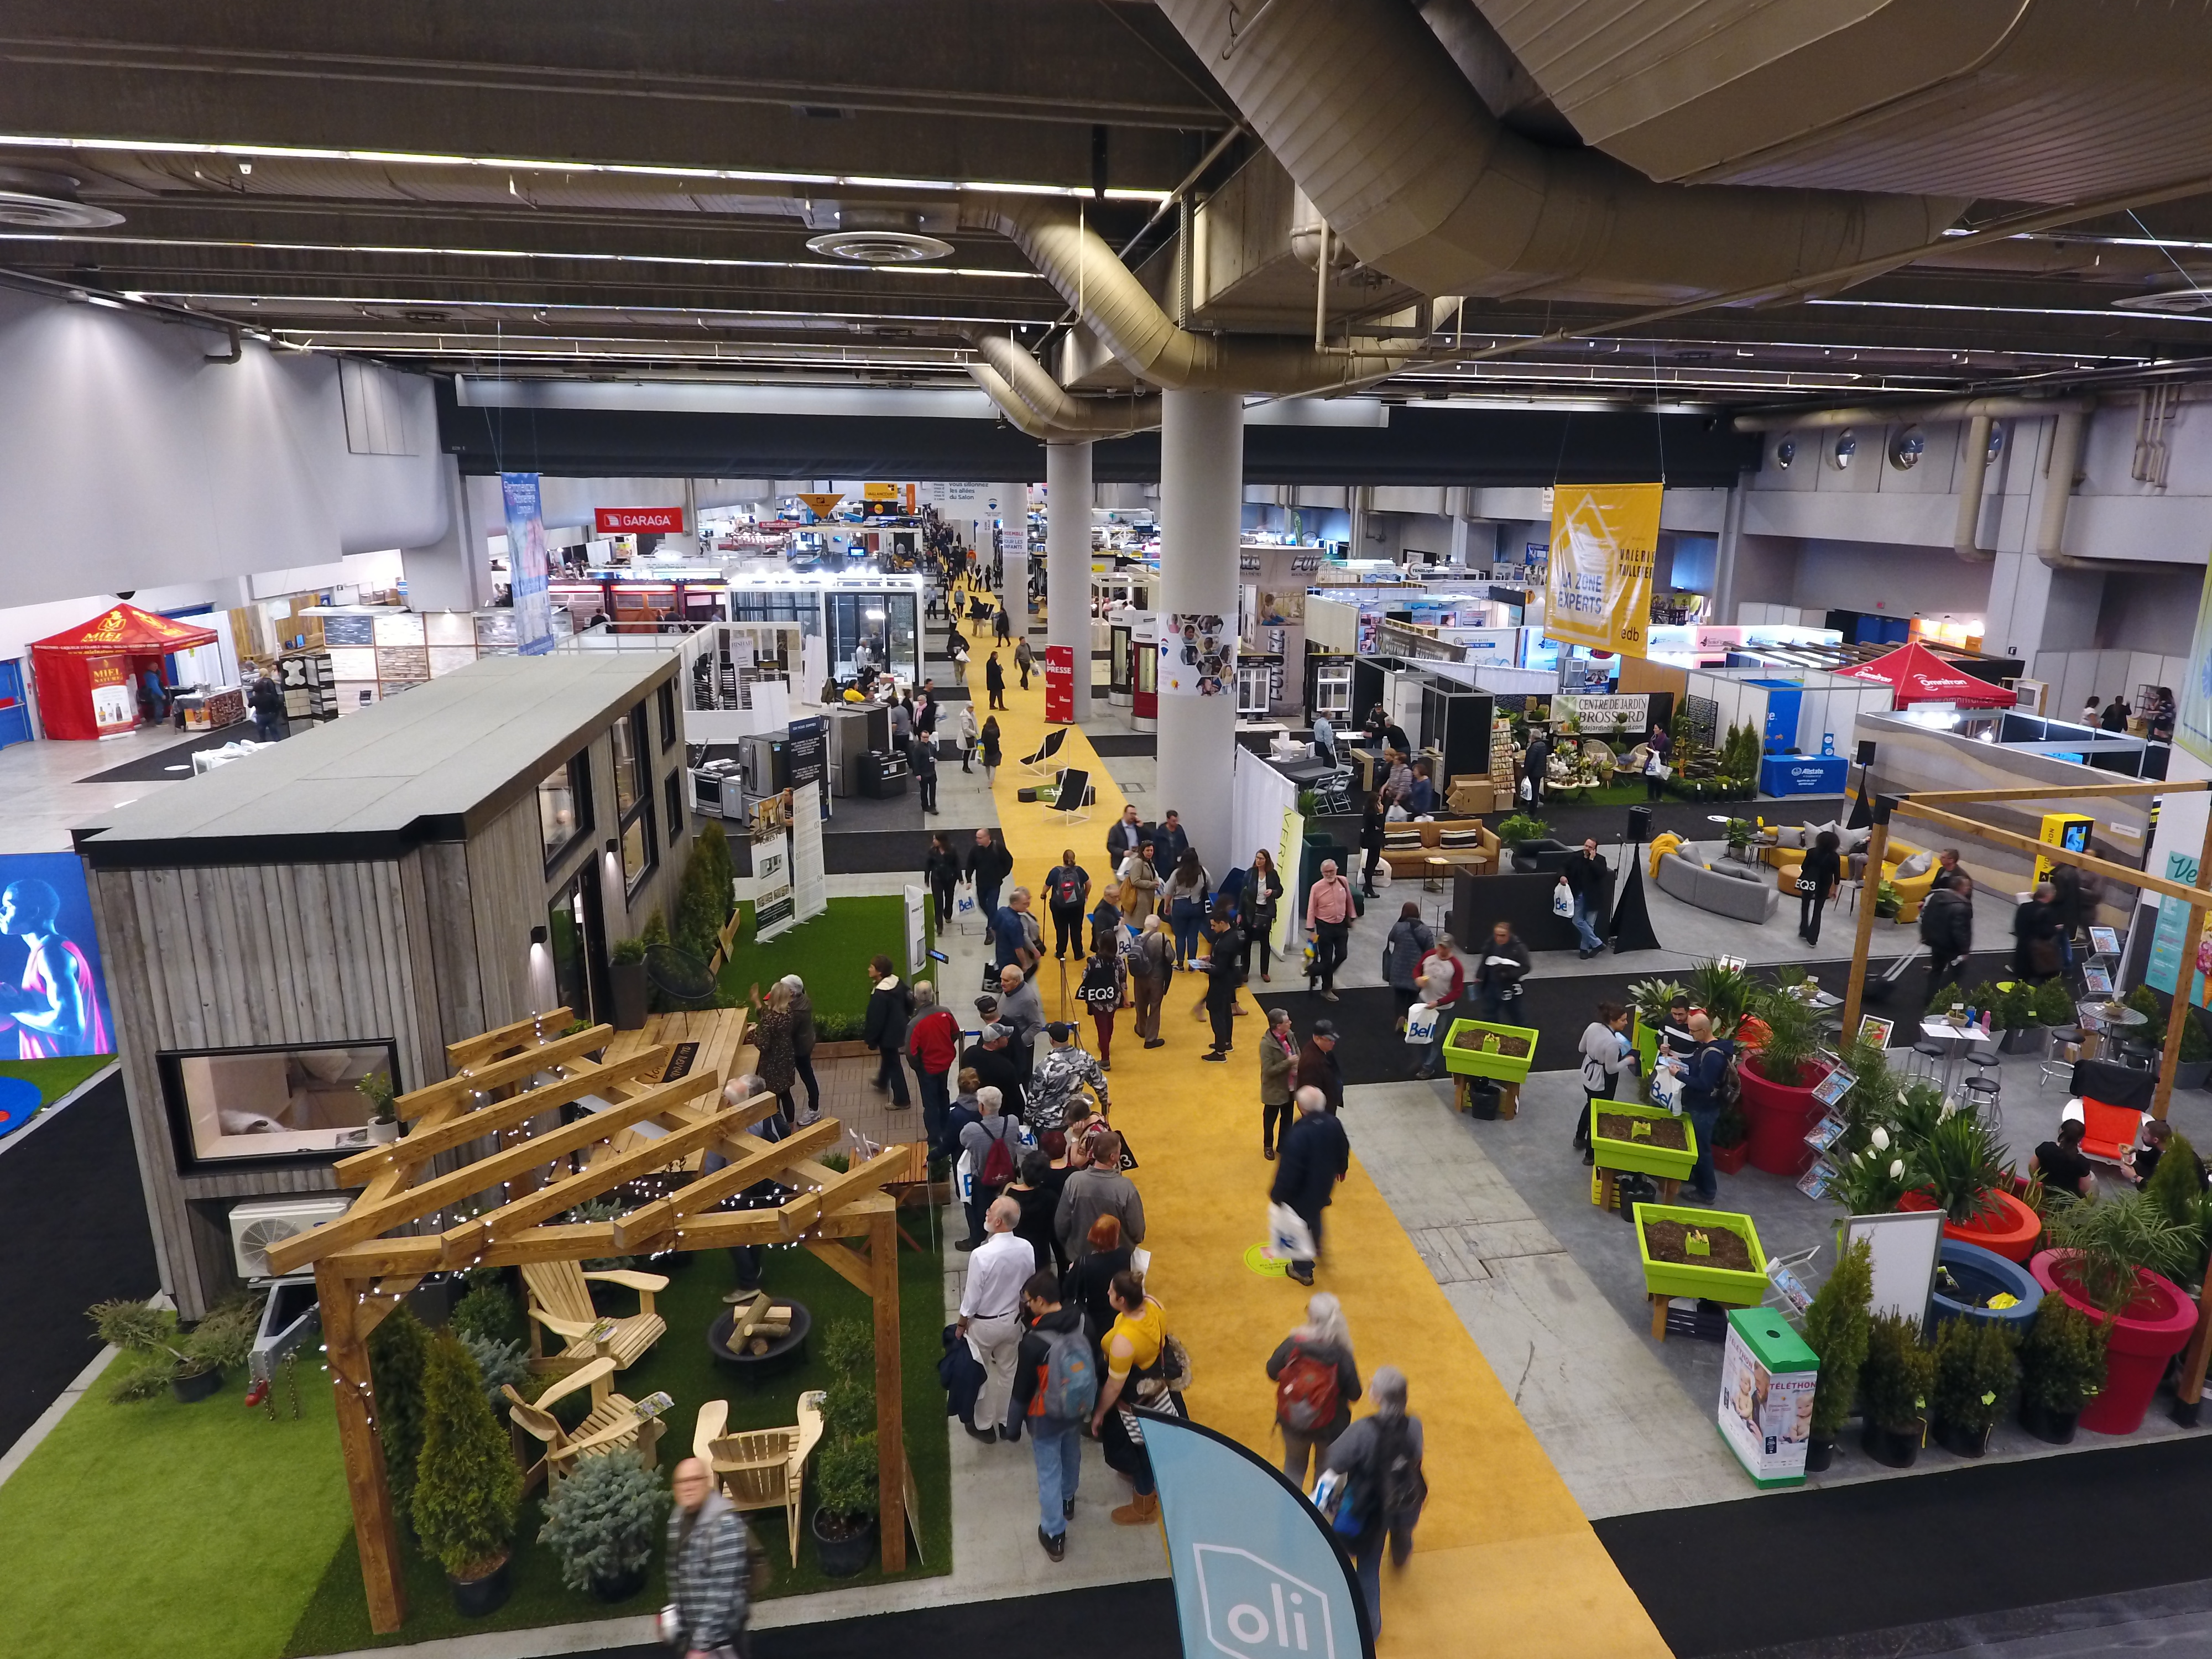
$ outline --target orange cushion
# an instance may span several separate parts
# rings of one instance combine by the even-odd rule
[[[2146,1115],[2142,1112],[2083,1097],[2084,1131],[2081,1150],[2085,1155],[2109,1162],[2118,1162],[2121,1152],[2135,1143]]]

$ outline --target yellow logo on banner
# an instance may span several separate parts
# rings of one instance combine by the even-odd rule
[[[1648,653],[1651,596],[1662,485],[1657,483],[1619,485],[1561,485],[1553,487],[1545,634],[1555,641],[1641,658]]]
[[[807,506],[817,520],[826,520],[843,498],[842,492],[830,493],[802,493],[798,498]]]
[[[901,488],[895,483],[870,482],[863,484],[863,500],[872,501],[896,501],[901,499]]]

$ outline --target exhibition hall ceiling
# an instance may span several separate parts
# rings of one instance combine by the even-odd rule
[[[968,386],[972,330],[1008,328],[1056,368],[1076,307],[968,206],[997,195],[1060,203],[1123,255],[1164,309],[1194,331],[1314,339],[1317,255],[1292,233],[1312,212],[1291,176],[1324,157],[1268,152],[1232,50],[1286,52],[1297,0],[1249,8],[1249,48],[1200,40],[1188,5],[1099,0],[681,0],[650,6],[487,0],[465,7],[302,8],[281,4],[22,0],[0,24],[0,267],[87,299],[122,298],[244,326],[284,347],[373,355],[400,367],[487,377],[680,378],[875,386]],[[2212,211],[2210,157],[2176,136],[2160,149],[2110,140],[2110,184],[2086,162],[2055,179],[2006,161],[2006,120],[2031,144],[2051,135],[1969,76],[2033,47],[2048,115],[2073,65],[2031,29],[1950,41],[1972,143],[1947,156],[1941,120],[1868,86],[1884,128],[1771,118],[1791,82],[1724,106],[1700,130],[1696,100],[1659,100],[1664,63],[1594,81],[1605,55],[1540,34],[1486,26],[1470,0],[1388,0],[1421,18],[1517,144],[1740,191],[1812,182],[1959,204],[1950,239],[2053,205],[2131,204],[1796,294],[1633,321],[1653,308],[1534,284],[1450,308],[1334,243],[1319,298],[1326,338],[1364,324],[1413,353],[1382,395],[1703,405],[2077,385],[2191,372],[2212,325]],[[2099,61],[2104,98],[2121,97],[2128,65]],[[1911,44],[1893,32],[1864,46],[1894,56]],[[1094,349],[1086,390],[1115,383]],[[1982,180],[2038,197],[1972,192]]]

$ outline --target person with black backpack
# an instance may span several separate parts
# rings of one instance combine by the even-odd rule
[[[1361,1388],[1347,1326],[1336,1296],[1318,1291],[1308,1300],[1305,1321],[1288,1335],[1266,1363],[1266,1374],[1276,1386],[1276,1421],[1284,1440],[1283,1471],[1303,1490],[1306,1487],[1310,1464],[1316,1473],[1325,1463],[1328,1449],[1351,1423],[1351,1404],[1360,1396]]]
[[[1115,938],[1109,936],[1094,939],[1092,954],[1088,957],[1076,995],[1092,1016],[1098,1045],[1098,1064],[1101,1073],[1110,1071],[1110,1047],[1116,1012],[1127,997],[1128,978]]]
[[[1055,960],[1065,960],[1072,949],[1081,956],[1084,923],[1092,879],[1077,862],[1072,848],[1064,849],[1060,862],[1047,873],[1044,892],[1054,927]]]
[[[1036,1472],[1040,1509],[1039,1542],[1053,1561],[1064,1559],[1067,1527],[1074,1514],[1082,1458],[1083,1426],[1097,1403],[1098,1380],[1094,1351],[1084,1327],[1082,1310],[1063,1305],[1060,1289],[1052,1273],[1039,1271],[1024,1285],[1022,1297],[1029,1323],[1016,1359],[1005,1431],[1008,1439],[1022,1426],[1028,1430]]]
[[[1711,1158],[1712,1139],[1735,1080],[1731,1066],[1735,1048],[1731,1041],[1714,1038],[1710,1017],[1701,1010],[1689,1015],[1688,1030],[1696,1044],[1682,1069],[1681,1108],[1691,1121],[1698,1145],[1698,1157],[1689,1181],[1689,1193],[1697,1203],[1711,1206],[1717,1198],[1717,1174]]]
[[[1386,1539],[1393,1566],[1402,1566],[1411,1553],[1413,1532],[1427,1495],[1422,1468],[1424,1438],[1421,1422],[1407,1411],[1407,1381],[1399,1368],[1384,1365],[1375,1373],[1369,1395],[1376,1413],[1351,1425],[1328,1449],[1323,1468],[1337,1476],[1333,1528],[1352,1557],[1375,1636],[1380,1636],[1380,1571]]]

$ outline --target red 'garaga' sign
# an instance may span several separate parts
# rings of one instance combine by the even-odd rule
[[[684,531],[684,509],[680,507],[627,508],[601,507],[595,509],[595,526],[599,534],[608,535],[640,532],[680,533]]]

